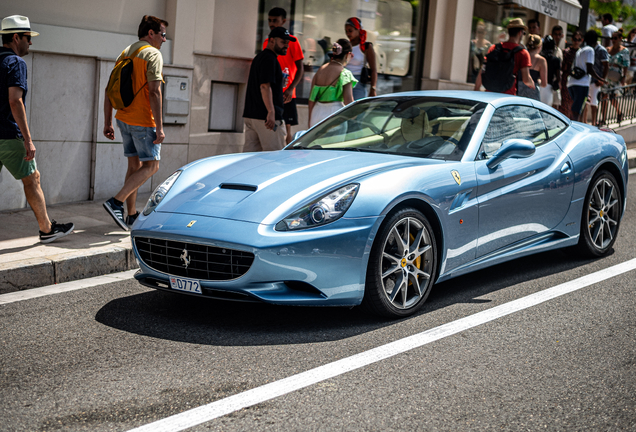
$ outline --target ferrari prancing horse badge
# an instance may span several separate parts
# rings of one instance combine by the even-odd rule
[[[461,177],[458,171],[456,170],[452,170],[451,173],[453,177],[458,185],[461,185]]]

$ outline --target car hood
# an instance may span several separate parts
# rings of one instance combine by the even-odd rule
[[[346,151],[303,150],[281,151],[222,156],[205,159],[185,167],[178,180],[156,211],[225,218],[257,223],[274,224],[292,212],[338,187],[357,181],[370,174],[408,166],[444,163],[439,161],[381,154]]]

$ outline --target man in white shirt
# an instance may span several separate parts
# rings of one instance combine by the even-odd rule
[[[573,73],[568,78],[568,90],[573,101],[571,108],[571,120],[577,120],[581,122],[585,122],[584,114],[584,104],[589,92],[589,88],[592,77],[601,84],[605,83],[604,79],[598,75],[594,69],[595,54],[594,47],[597,43],[598,37],[597,33],[593,30],[589,30],[584,37],[586,45],[577,51],[573,66]],[[575,77],[577,71],[580,72],[580,77]]]
[[[603,26],[602,31],[602,45],[607,48],[607,47],[611,46],[611,38],[613,34],[619,30],[613,23],[613,16],[609,13],[607,13],[602,16],[602,22]]]

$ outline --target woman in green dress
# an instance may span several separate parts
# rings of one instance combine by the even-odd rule
[[[333,46],[330,61],[324,65],[317,71],[312,80],[312,86],[308,103],[309,113],[309,127],[311,127],[349,103],[353,102],[353,88],[358,82],[350,71],[344,67],[351,57],[352,47],[348,39],[339,39]]]

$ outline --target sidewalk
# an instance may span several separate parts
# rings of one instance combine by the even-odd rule
[[[133,255],[129,233],[120,229],[102,207],[102,200],[95,202],[89,202],[55,205],[48,208],[49,217],[63,223],[72,221],[75,225],[74,233],[46,245],[39,244],[38,227],[34,215],[30,209],[16,211],[0,212],[0,294],[118,272],[138,268]],[[628,144],[629,168],[636,168],[636,142]],[[138,198],[137,209],[142,210],[148,198],[148,194]]]
[[[627,153],[629,168],[636,168],[636,142],[632,142],[627,144]]]
[[[74,233],[45,245],[39,243],[38,227],[35,217],[30,209],[15,211],[0,212],[0,294],[112,273],[132,269],[138,267],[133,255],[129,233],[120,229],[103,208],[101,201],[55,205],[47,208],[50,218],[62,223],[71,222],[75,224]],[[137,209],[142,210],[148,198],[148,194],[138,198]]]

